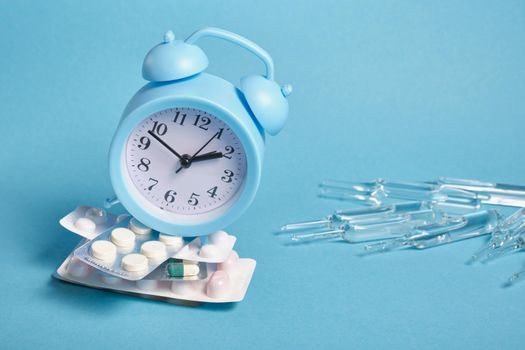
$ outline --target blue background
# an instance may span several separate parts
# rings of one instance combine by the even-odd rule
[[[272,348],[293,349],[338,348],[523,348],[525,285],[503,290],[500,286],[509,275],[524,268],[520,253],[485,266],[464,264],[470,254],[484,244],[482,238],[425,251],[407,251],[361,258],[362,245],[326,243],[287,247],[287,238],[272,234],[282,223],[319,217],[347,204],[316,199],[316,183],[325,178],[363,180],[381,177],[397,180],[416,180],[447,176],[525,184],[524,140],[525,110],[525,3],[521,1],[299,1],[220,1],[52,1],[0,1],[0,74],[1,80],[0,195],[2,287],[0,291],[0,337],[4,348],[89,348],[110,346],[121,348]],[[207,25],[223,27],[254,40],[274,56],[278,82],[294,84],[289,123],[278,137],[268,139],[263,181],[255,202],[243,217],[228,229],[239,237],[237,249],[242,256],[255,258],[259,264],[244,302],[234,305],[208,305],[198,308],[187,308],[79,287],[55,281],[50,276],[79,240],[59,226],[58,219],[79,204],[99,205],[111,192],[106,157],[110,141],[126,102],[143,83],[140,74],[142,57],[171,28],[180,39]],[[240,76],[263,71],[262,65],[249,54],[223,42],[206,39],[201,43],[211,59],[210,71],[237,83]]]

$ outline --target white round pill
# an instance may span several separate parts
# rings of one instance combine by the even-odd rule
[[[136,219],[132,218],[130,221],[128,226],[131,231],[138,235],[146,235],[151,233],[151,228],[150,228],[146,226]]]
[[[130,230],[126,228],[120,227],[113,229],[111,235],[111,241],[116,245],[123,248],[129,248],[134,246],[135,242],[135,234]]]
[[[239,255],[236,251],[232,250],[227,259],[223,262],[218,264],[217,267],[218,270],[230,271],[234,268],[237,263],[239,259]]]
[[[206,292],[207,295],[212,298],[223,298],[227,296],[231,293],[230,279],[228,273],[219,269],[218,271],[214,272],[207,283]]]
[[[151,291],[156,289],[157,287],[157,280],[137,280],[136,283],[137,287],[142,290],[147,291]]]
[[[228,240],[229,235],[224,231],[221,230],[207,236],[210,243],[214,244],[219,245],[225,244]]]
[[[115,245],[111,242],[102,240],[99,240],[92,243],[90,249],[91,256],[98,259],[106,262],[110,262],[114,260],[116,256],[117,250]]]
[[[97,225],[105,223],[107,220],[107,213],[104,209],[92,207],[86,210],[85,217],[94,221]]]
[[[196,281],[186,280],[187,281],[180,280],[178,281],[173,281],[171,287],[172,292],[173,292],[179,295],[187,296],[196,292],[197,290],[197,286]]]
[[[76,258],[72,258],[67,266],[67,273],[74,277],[79,278],[87,277],[91,271],[91,267]]]
[[[199,256],[205,258],[210,258],[212,259],[220,257],[221,253],[221,249],[217,246],[213,244],[205,244],[200,248],[199,252]]]
[[[184,241],[183,237],[179,236],[170,235],[164,234],[159,234],[159,240],[164,243],[164,244],[170,248],[177,248],[177,249],[183,246],[184,245]]]
[[[157,241],[147,241],[141,245],[141,253],[145,256],[150,259],[158,260],[166,258],[166,246],[163,242]]]
[[[120,284],[122,280],[120,277],[118,277],[105,273],[101,272],[99,276],[102,282],[108,285],[112,285],[112,286]]]
[[[96,229],[96,225],[94,221],[88,218],[82,217],[80,218],[79,218],[75,221],[74,226],[78,229],[89,233],[93,233]]]
[[[138,272],[146,270],[148,266],[148,260],[144,255],[135,253],[136,254],[129,254],[125,256],[122,260],[122,268],[127,271],[132,272]]]

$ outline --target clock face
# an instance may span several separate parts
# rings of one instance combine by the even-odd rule
[[[244,149],[239,139],[226,123],[212,114],[194,108],[171,108],[152,114],[135,127],[128,139],[126,147],[126,164],[128,172],[134,186],[147,200],[160,209],[179,214],[200,214],[216,209],[227,203],[240,189],[246,175],[246,157]]]

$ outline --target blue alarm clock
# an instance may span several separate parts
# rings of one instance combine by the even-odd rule
[[[143,62],[142,75],[149,82],[134,95],[126,107],[111,144],[109,157],[111,182],[117,198],[128,212],[146,225],[166,234],[189,236],[205,235],[228,226],[244,212],[253,200],[260,182],[264,150],[265,134],[276,135],[284,126],[288,113],[287,97],[291,92],[291,85],[279,86],[274,80],[274,67],[272,59],[266,51],[242,36],[217,28],[205,28],[192,34],[184,41],[175,39],[171,31],[166,33],[162,42],[149,51]],[[241,79],[240,88],[217,76],[205,73],[208,63],[207,55],[194,43],[203,37],[212,37],[226,40],[250,51],[265,64],[266,75],[251,75]]]

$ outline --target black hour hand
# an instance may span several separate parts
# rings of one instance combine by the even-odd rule
[[[214,151],[203,154],[199,155],[193,158],[192,161],[193,162],[208,160],[220,158],[224,157],[222,152],[221,152]]]
[[[175,173],[179,173],[183,168],[189,168],[193,162],[215,159],[224,157],[222,152],[213,151],[211,152],[206,153],[192,157],[188,155],[183,155],[180,166],[175,172]]]

